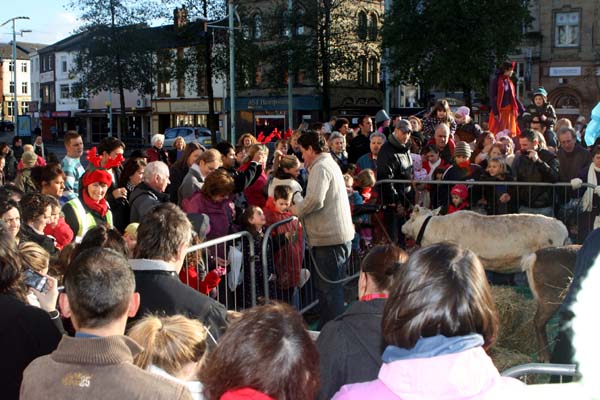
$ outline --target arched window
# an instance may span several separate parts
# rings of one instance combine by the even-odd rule
[[[369,40],[373,41],[377,40],[378,30],[378,18],[376,14],[375,13],[371,13],[369,17],[368,36]]]
[[[365,40],[367,37],[367,15],[364,11],[360,11],[358,14],[358,28],[357,32],[359,40]]]
[[[357,77],[358,75],[358,83],[360,86],[364,86],[366,82],[367,76],[367,62],[366,57],[360,57],[359,59],[358,72]]]

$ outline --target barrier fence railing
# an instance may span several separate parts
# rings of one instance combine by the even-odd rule
[[[563,377],[579,377],[579,373],[575,364],[528,363],[509,368],[501,373],[502,376],[522,379],[526,384],[529,377],[537,375],[542,375],[559,376],[559,382],[562,383]]]
[[[555,217],[565,223],[572,241],[576,243],[582,243],[586,236],[593,228],[595,216],[600,212],[600,196],[597,200],[592,195],[592,202],[597,205],[590,204],[590,209],[583,210],[584,199],[587,189],[596,189],[596,185],[583,183],[579,189],[574,189],[569,182],[548,183],[538,182],[494,181],[446,181],[434,180],[422,181],[400,180],[381,180],[376,182],[373,190],[380,194],[384,191],[389,190],[389,185],[394,185],[398,194],[398,203],[411,206],[417,204],[433,209],[440,207],[447,207],[451,202],[451,188],[455,185],[465,185],[468,189],[469,209],[483,214],[492,215],[519,213],[535,213]],[[381,194],[377,199],[376,205],[390,214],[394,211],[389,208],[389,204],[384,204]],[[388,218],[386,222],[386,228],[394,230],[398,228],[393,226]]]
[[[230,310],[238,311],[257,304],[255,257],[254,237],[248,231],[243,231],[207,241],[188,248],[186,256],[180,277],[183,282],[196,289],[215,298],[226,306]],[[227,272],[218,279],[216,271],[218,267],[224,268]]]
[[[318,302],[315,287],[315,279],[323,274],[319,271],[320,266],[316,265],[310,251],[310,247],[303,234],[302,226],[297,217],[290,217],[277,222],[269,226],[266,230],[262,244],[262,259],[261,263],[264,269],[265,285],[267,284],[267,268],[271,267],[275,271],[276,279],[274,280],[275,290],[269,293],[275,293],[275,299],[289,303],[303,313],[316,306]],[[346,283],[358,277],[360,261],[357,254],[353,254],[346,268],[346,276],[342,281]]]

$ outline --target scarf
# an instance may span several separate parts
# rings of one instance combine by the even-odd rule
[[[590,188],[587,188],[583,196],[582,200],[582,204],[583,210],[588,212],[592,210],[593,201],[594,189]],[[596,172],[600,173],[600,168],[596,168],[593,163],[588,167],[587,183],[592,185],[596,185],[598,184],[596,176]]]
[[[518,107],[515,95],[515,88],[513,83],[511,79],[503,74],[500,74],[498,78],[497,93],[497,98],[496,105],[499,113],[502,106],[503,99],[504,93],[504,88],[505,82],[508,83],[509,89],[511,93],[511,102],[512,110],[515,116],[519,115],[518,114]]]
[[[98,213],[102,218],[104,218],[109,208],[108,204],[105,198],[103,198],[98,202],[94,201],[87,193],[87,187],[82,191],[83,197],[83,201],[84,205],[94,212]]]

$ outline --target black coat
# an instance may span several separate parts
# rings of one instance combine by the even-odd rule
[[[26,224],[25,223],[21,225],[19,235],[21,242],[33,242],[39,245],[47,251],[51,255],[55,255],[58,251],[52,238],[45,235],[39,234]]]
[[[392,179],[411,180],[413,175],[412,162],[408,145],[400,144],[392,133],[382,147],[378,155],[377,164],[377,180],[388,179]],[[403,184],[381,184],[380,194],[383,204],[402,204],[409,207],[413,194],[406,191],[407,185]]]
[[[323,327],[316,343],[320,356],[320,375],[321,385],[318,398],[320,400],[331,399],[341,386],[346,384],[369,381],[376,379],[382,363],[381,356],[385,347],[381,330],[382,315],[386,299],[375,299],[370,301],[359,301],[352,304],[344,313],[328,323]]]
[[[177,274],[164,270],[140,270],[135,267],[134,272],[136,283],[136,290],[140,295],[140,307],[138,313],[130,321],[134,321],[149,313],[157,313],[169,316],[181,314],[189,318],[197,319],[210,329],[212,335],[217,338],[223,333],[227,325],[227,316],[225,307],[215,300],[197,291],[181,282]]]
[[[41,309],[27,304],[8,294],[0,294],[0,347],[1,354],[0,361],[0,386],[2,390],[2,398],[7,400],[18,399],[23,372],[30,362],[39,357],[50,353],[55,350],[62,336],[57,328],[50,318],[47,312]]]
[[[351,140],[348,146],[348,163],[356,163],[357,161],[362,155],[370,153],[370,141],[369,136],[366,136],[359,132],[358,136],[357,136]]]
[[[534,162],[526,155],[519,154],[515,158],[512,165],[513,173],[517,182],[523,182],[556,183],[559,179],[559,162],[557,157],[549,151],[541,149],[537,151],[539,158],[538,162]],[[524,186],[519,186],[518,193],[519,195],[518,204],[533,208],[538,208],[553,206],[553,188],[550,186],[534,186],[530,187]]]

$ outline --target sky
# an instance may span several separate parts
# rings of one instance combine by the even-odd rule
[[[31,29],[32,33],[24,33],[22,37],[17,34],[17,42],[23,41],[32,43],[51,44],[70,36],[79,25],[76,14],[66,7],[70,0],[22,0],[14,1],[5,1],[0,8],[0,24],[11,18],[19,16],[28,16],[30,20],[16,20],[16,29],[17,33],[22,29]],[[0,28],[0,42],[6,43],[12,40],[12,21]]]

